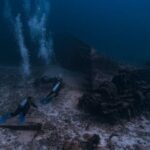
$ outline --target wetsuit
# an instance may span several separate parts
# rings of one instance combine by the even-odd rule
[[[62,81],[60,80],[58,80],[54,85],[51,91],[46,97],[47,98],[45,98],[40,102],[43,104],[47,104],[52,98],[57,96],[59,91],[60,91],[60,90],[62,86]]]
[[[36,109],[37,107],[32,101],[27,98],[22,101],[20,103],[15,111],[11,113],[7,113],[0,117],[0,123],[4,123],[8,120],[6,119],[9,119],[18,115],[19,115],[19,121],[20,123],[24,123],[25,121],[25,117],[29,110],[31,106],[35,107]]]
[[[56,96],[57,96],[57,95],[61,88],[62,83],[60,82],[62,81],[58,81],[53,87],[51,92],[47,95],[47,98],[53,96],[51,95]]]
[[[20,120],[22,118],[23,119],[28,112],[31,106],[34,106],[32,107],[37,108],[37,106],[30,100],[28,100],[27,98],[23,100],[19,105],[15,112],[11,113],[11,117],[16,117],[14,116],[20,115]]]

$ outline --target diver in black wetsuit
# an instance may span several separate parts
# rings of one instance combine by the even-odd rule
[[[51,91],[47,96],[45,96],[47,97],[42,100],[41,101],[42,104],[46,104],[50,102],[51,99],[57,96],[59,92],[62,87],[62,79],[58,78],[56,82],[54,84]]]
[[[20,123],[24,123],[25,121],[25,117],[29,110],[31,106],[35,108],[37,108],[37,107],[32,101],[32,97],[28,96],[30,97],[28,97],[19,103],[18,107],[17,108],[14,112],[10,113],[7,113],[2,116],[1,115],[0,122],[0,123],[4,123],[8,120],[6,119],[9,119],[18,115],[19,115],[19,121]]]
[[[20,122],[24,122],[26,114],[27,114],[31,106],[35,108],[37,108],[37,107],[32,101],[32,97],[28,96],[30,97],[28,97],[21,102],[15,112],[11,113],[11,117],[15,117],[15,116],[19,115]]]

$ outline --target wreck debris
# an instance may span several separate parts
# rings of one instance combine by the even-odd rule
[[[55,56],[58,63],[63,67],[69,70],[81,72],[88,72],[86,71],[90,69],[89,68],[91,61],[90,59],[91,47],[73,36],[65,33],[66,34],[56,34],[53,36],[54,42],[54,46]]]
[[[109,122],[114,122],[118,121],[122,119],[129,119],[129,120],[134,117],[141,114],[145,111],[149,111],[150,109],[150,101],[149,97],[150,93],[150,85],[148,81],[147,80],[143,81],[140,76],[145,76],[147,75],[143,73],[148,71],[135,70],[131,71],[132,70],[120,70],[116,76],[115,74],[111,81],[97,82],[97,84],[100,84],[95,88],[93,87],[91,91],[86,92],[81,98],[79,101],[78,106],[82,109],[98,117],[103,118]],[[145,79],[149,78],[147,77],[148,78],[143,78]]]
[[[0,128],[6,129],[15,130],[30,131],[40,131],[42,128],[42,124],[40,123],[35,123],[37,124],[25,125],[0,125]]]

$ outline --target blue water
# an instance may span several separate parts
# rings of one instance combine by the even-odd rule
[[[150,0],[48,0],[51,2],[51,6],[49,20],[49,27],[52,33],[61,32],[68,32],[75,36],[84,41],[92,47],[96,49],[103,54],[112,58],[126,62],[135,64],[136,63],[142,63],[150,61]],[[3,12],[1,12],[0,15],[0,59],[0,63],[4,63],[11,62],[11,64],[18,63],[20,60],[20,56],[17,49],[16,42],[12,34],[11,26],[8,25],[3,17]],[[14,14],[18,14],[16,12],[20,10],[23,14],[22,3],[20,3],[24,0],[14,0],[14,4],[11,0],[11,6],[12,4]],[[6,0],[1,0],[0,5],[1,11],[3,11],[3,3]],[[32,60],[36,56],[34,50],[32,52]]]
[[[55,11],[54,15],[57,19],[55,25],[59,28],[63,30],[71,32],[77,36],[81,39],[85,41],[90,45],[99,50],[100,52],[118,59],[133,63],[143,62],[149,60],[150,60],[150,1],[148,0],[89,0],[67,0],[59,2],[55,5]],[[63,26],[63,28],[60,27]]]

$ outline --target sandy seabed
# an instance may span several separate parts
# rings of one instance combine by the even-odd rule
[[[35,101],[38,105],[38,109],[31,109],[27,117],[26,123],[34,122],[38,122],[43,124],[43,130],[39,132],[35,131],[14,131],[7,129],[0,129],[0,150],[38,150],[62,150],[63,145],[66,140],[77,138],[82,140],[84,134],[97,134],[100,136],[100,140],[99,149],[108,149],[109,139],[110,135],[114,135],[111,140],[112,145],[115,150],[135,150],[137,147],[145,150],[149,150],[150,144],[150,120],[142,116],[133,120],[129,122],[122,122],[119,124],[113,126],[101,123],[96,120],[89,115],[82,112],[77,108],[78,100],[83,94],[83,90],[82,85],[84,82],[84,76],[80,74],[73,72],[68,71],[58,66],[51,66],[46,70],[39,71],[39,68],[35,68],[34,72],[32,77],[27,80],[23,79],[20,73],[18,68],[12,67],[1,67],[0,70],[0,112],[2,114],[8,111],[12,111],[16,108],[19,101],[23,98],[29,95],[34,97]],[[59,75],[60,74],[64,80],[64,88],[60,91],[59,96],[50,103],[46,105],[41,105],[37,102],[46,95],[48,94],[49,90],[47,87],[37,87],[33,86],[34,80],[42,75],[46,75],[51,77]],[[7,123],[12,124],[18,122],[17,118],[13,118]]]

